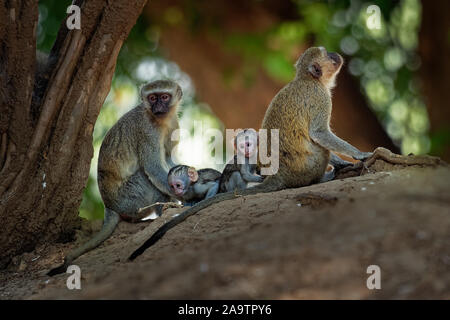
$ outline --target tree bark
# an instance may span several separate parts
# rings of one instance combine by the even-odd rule
[[[31,250],[39,243],[56,240],[63,241],[72,238],[74,228],[79,224],[78,209],[89,173],[90,162],[93,154],[92,134],[99,111],[109,91],[117,57],[122,44],[141,12],[147,0],[79,0],[73,3],[81,7],[81,30],[68,30],[63,22],[51,53],[45,74],[49,77],[40,80],[35,86],[36,36],[38,13],[38,0],[4,1],[0,7],[0,216],[3,226],[0,235],[0,268],[5,266],[14,255]]]
[[[445,160],[450,161],[450,110],[449,106],[450,94],[448,78],[450,71],[450,63],[449,59],[450,53],[450,20],[447,15],[450,9],[450,1],[444,0],[439,1],[422,1],[422,24],[419,36],[419,51],[422,63],[420,72],[422,89],[424,93],[430,121],[430,132],[433,139],[443,139],[440,146],[432,150]]]

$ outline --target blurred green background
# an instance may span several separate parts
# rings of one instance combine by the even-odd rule
[[[419,72],[423,65],[419,50],[422,4],[419,0],[383,1],[304,1],[286,0],[276,3],[272,1],[248,1],[240,7],[239,2],[227,1],[155,1],[150,1],[124,44],[119,56],[111,90],[102,109],[95,127],[93,141],[95,153],[79,216],[90,219],[103,218],[103,208],[96,181],[97,156],[101,142],[108,129],[126,112],[138,103],[138,90],[141,83],[162,78],[176,79],[183,88],[184,100],[180,113],[180,125],[192,133],[191,137],[182,142],[179,148],[179,158],[185,163],[199,167],[217,167],[211,160],[210,141],[196,138],[193,134],[193,120],[202,120],[204,126],[222,129],[235,125],[245,124],[245,111],[258,109],[258,117],[264,112],[273,94],[294,77],[293,64],[304,49],[311,45],[319,45],[344,54],[346,61],[345,70],[356,83],[365,105],[375,117],[387,135],[403,154],[443,154],[449,143],[449,124],[434,132],[430,132],[430,118]],[[49,52],[71,1],[47,0],[39,3],[38,50]],[[240,92],[267,95],[257,106],[252,106]],[[369,5],[378,5],[380,28],[375,28],[367,22],[378,13],[368,11]],[[222,100],[214,90],[204,89],[213,82],[222,88]],[[340,123],[347,121],[351,131],[351,114],[347,119],[338,119]],[[233,101],[237,101],[242,114],[236,111]],[[203,145],[201,154],[192,150]],[[191,43],[199,52],[187,48]],[[224,98],[227,102],[227,108],[220,104]],[[197,64],[205,65],[204,71]],[[210,60],[202,59],[205,54]],[[231,57],[225,62],[224,56]],[[197,82],[201,91],[196,89]],[[450,36],[445,40],[450,43]]]

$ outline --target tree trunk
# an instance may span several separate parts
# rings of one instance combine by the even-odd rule
[[[0,237],[0,267],[4,267],[14,255],[31,250],[40,242],[70,239],[78,222],[78,209],[89,173],[90,162],[93,154],[92,134],[99,111],[109,91],[117,56],[123,43],[147,0],[106,0],[74,1],[81,9],[81,30],[67,30],[65,20],[62,24],[43,77],[35,86],[36,44],[36,33],[38,18],[38,0],[33,0],[3,1],[0,5],[0,160],[0,219],[3,225]]]
[[[450,161],[450,110],[449,106],[450,94],[448,77],[450,73],[450,19],[447,17],[450,10],[450,1],[446,0],[438,1],[422,1],[422,25],[419,37],[419,51],[421,58],[422,64],[420,72],[422,89],[424,93],[430,121],[430,129],[433,143],[432,148],[432,152],[440,156],[445,160]]]

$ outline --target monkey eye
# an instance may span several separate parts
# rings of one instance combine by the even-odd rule
[[[152,94],[148,96],[148,100],[151,102],[156,102],[157,100],[157,98],[155,94]]]
[[[162,101],[166,102],[170,99],[170,95],[168,94],[162,94],[161,97]]]
[[[176,187],[179,188],[182,186],[180,184],[176,184]]]

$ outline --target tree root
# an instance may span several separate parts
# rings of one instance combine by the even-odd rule
[[[433,167],[441,165],[448,165],[444,161],[437,157],[425,155],[417,156],[411,155],[405,156],[392,153],[391,151],[382,147],[378,147],[374,152],[372,156],[363,162],[359,162],[351,166],[349,166],[337,171],[335,179],[341,179],[351,177],[359,176],[367,173],[376,172],[377,170],[373,168],[377,160],[396,166],[411,166],[415,165],[427,167]]]

